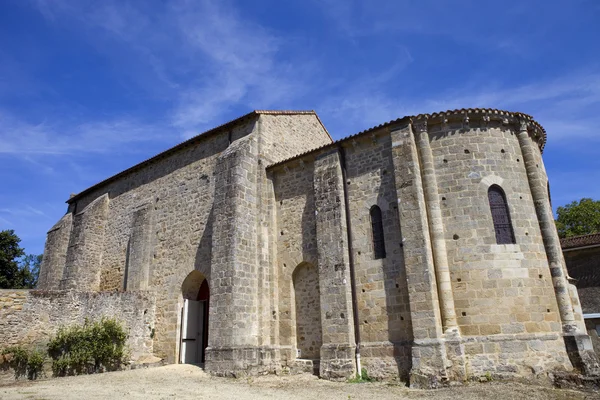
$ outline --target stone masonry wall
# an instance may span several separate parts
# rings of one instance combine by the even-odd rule
[[[593,319],[585,319],[586,330],[590,338],[595,352],[597,356],[600,356],[600,318]]]
[[[48,232],[39,276],[37,286],[38,289],[46,290],[58,288],[63,277],[64,268],[66,261],[66,256],[72,228],[73,214],[69,212],[62,217]]]
[[[361,347],[361,360],[371,376],[382,378],[398,377],[399,372],[402,377],[407,377],[411,367],[410,350],[413,337],[405,266],[399,215],[390,137],[385,130],[380,130],[345,147],[347,169],[346,186],[348,191],[353,238],[353,242]],[[373,206],[378,206],[382,212],[386,256],[381,259],[375,259],[370,211]]]
[[[152,213],[153,209],[152,204],[146,204],[133,212],[132,227],[129,241],[127,245],[127,249],[124,278],[123,278],[125,290],[147,290],[149,281],[149,271],[152,254],[152,250],[153,244],[152,235],[154,228],[152,221]]]
[[[290,165],[288,172],[281,170],[273,171],[273,185],[275,193],[276,220],[277,258],[278,263],[275,267],[277,271],[278,305],[279,338],[282,361],[293,361],[296,357],[296,327],[294,307],[295,303],[292,276],[297,267],[303,263],[308,263],[317,267],[317,242],[313,185],[314,165],[312,161],[307,163]]]
[[[257,203],[259,230],[258,244],[259,252],[258,308],[260,331],[259,344],[264,347],[272,347],[273,357],[288,359],[293,358],[289,345],[284,346],[282,356],[280,344],[280,316],[285,315],[280,311],[279,290],[280,281],[285,288],[291,286],[291,274],[280,274],[281,262],[277,256],[284,254],[277,251],[277,245],[280,231],[277,225],[277,207],[272,177],[268,176],[265,167],[279,161],[332,142],[331,138],[314,112],[298,112],[291,115],[284,113],[270,113],[266,112],[260,115],[258,126],[259,139],[258,150]]]
[[[141,277],[138,287],[143,287],[147,277],[148,287],[156,292],[157,307],[154,344],[155,353],[169,362],[175,362],[179,340],[180,311],[183,303],[180,286],[190,271],[196,269],[209,278],[211,270],[212,226],[214,218],[212,207],[214,192],[215,169],[218,155],[229,146],[229,137],[235,140],[246,136],[254,130],[256,119],[243,122],[229,131],[210,135],[170,156],[157,160],[140,170],[136,170],[85,195],[77,201],[76,209],[80,210],[104,193],[108,194],[110,199],[100,264],[87,264],[86,269],[99,272],[99,290],[104,291],[123,290],[127,255],[133,256],[129,261],[134,277],[136,265],[140,267]],[[150,225],[142,220],[151,221]]]
[[[282,115],[272,114],[265,114],[260,116],[261,150],[260,148],[261,156],[265,157],[268,165],[314,149],[332,142],[332,139],[321,124],[317,116],[313,113],[307,114]]]
[[[99,291],[100,273],[99,266],[102,265],[103,255],[103,249],[109,205],[109,195],[104,194],[89,204],[81,211],[74,215],[73,224],[66,256],[63,278],[60,283],[60,289],[76,289],[86,291]],[[51,257],[59,256],[54,253]]]
[[[307,150],[315,145],[332,141],[314,114],[280,115],[259,113],[222,132],[209,135],[164,157],[156,159],[140,169],[136,169],[81,196],[69,208],[70,214],[79,212],[107,193],[109,199],[106,223],[102,225],[105,235],[98,253],[101,259],[89,263],[83,271],[95,280],[89,289],[105,291],[142,288],[156,289],[158,306],[155,345],[156,354],[174,362],[178,345],[180,310],[182,302],[180,286],[187,274],[194,269],[200,270],[204,276],[210,277],[213,246],[212,241],[214,218],[213,203],[217,158],[228,146],[256,131],[259,124],[263,132],[258,136],[261,153],[266,159],[261,162],[255,154],[253,163],[264,165]],[[275,284],[268,284],[274,278],[268,275],[272,260],[267,257],[261,268],[266,284],[259,295],[270,300]],[[270,315],[273,307],[262,307],[260,334],[270,341],[269,333],[275,325]],[[65,251],[49,239],[48,259],[65,257]],[[77,279],[72,280],[72,288],[77,289]],[[76,264],[83,259],[71,257]],[[269,220],[261,222],[269,229]],[[258,184],[255,176],[250,186]],[[56,262],[58,272],[64,268]],[[260,193],[269,193],[259,186]],[[260,178],[267,183],[266,175]],[[260,203],[261,208],[269,205]],[[267,249],[261,253],[270,254]]]
[[[318,272],[314,265],[305,263],[298,266],[293,275],[295,304],[297,348],[300,352],[300,358],[305,359],[319,359],[322,342],[320,292]]]
[[[454,378],[448,364],[446,349],[442,341],[442,327],[437,284],[434,267],[431,241],[420,165],[414,133],[408,121],[401,121],[389,129],[392,145],[392,158],[400,221],[405,265],[410,306],[413,339],[411,355],[410,385],[416,387],[429,387],[442,377]]]
[[[152,337],[155,308],[153,295],[149,292],[101,293],[66,291],[16,290],[0,290],[0,346],[4,347],[9,345],[44,346],[61,326],[80,325],[84,323],[85,319],[98,320],[104,317],[115,318],[123,324],[128,335],[127,344],[131,352],[131,359],[135,361],[139,356],[153,354]]]
[[[319,155],[315,161],[314,187],[319,278],[320,287],[325,288],[321,292],[321,321],[323,332],[323,345],[321,351],[320,376],[327,379],[344,380],[354,376],[356,369],[354,353],[355,349],[354,320],[351,294],[346,217],[343,189],[343,173],[340,162],[340,155],[338,149],[329,149],[326,153]]]
[[[445,124],[430,125],[429,130],[445,227],[445,234],[458,323],[463,336],[468,337],[465,348],[471,371],[523,372],[517,369],[550,369],[556,367],[570,368],[560,335],[562,331],[553,285],[519,144],[513,126],[496,121],[480,125],[474,120],[466,129],[462,120]],[[497,245],[487,194],[489,186],[498,184],[505,191],[517,244]]]

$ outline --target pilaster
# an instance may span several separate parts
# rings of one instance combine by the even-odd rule
[[[339,153],[336,149],[318,157],[315,161],[314,184],[316,216],[318,262],[320,291],[321,318],[323,337],[323,344],[321,348],[320,373],[321,378],[333,380],[343,380],[353,377],[356,372],[355,355],[356,345],[354,335],[354,325],[352,309],[351,283],[349,267],[343,188],[343,181]]]
[[[133,212],[131,236],[128,244],[127,265],[125,280],[125,285],[126,290],[147,290],[148,288],[150,263],[152,250],[151,239],[153,229],[152,218],[152,204],[147,204],[140,207]]]
[[[258,152],[257,140],[254,134],[235,141],[219,157],[215,171],[214,220],[212,241],[211,280],[210,284],[211,292],[209,340],[206,356],[206,370],[214,374],[239,376],[250,375],[265,372],[274,372],[273,349],[261,346],[260,337],[258,295],[259,266],[258,245],[259,227],[257,197]]]
[[[415,387],[436,387],[440,378],[447,379],[449,366],[443,334],[431,240],[428,227],[427,210],[417,149],[410,123],[391,130],[392,148],[392,157],[396,186],[406,272],[407,277],[414,342],[412,348],[412,369],[410,373],[410,386]]]
[[[518,138],[521,149],[533,200],[542,235],[544,245],[547,256],[563,328],[565,343],[572,363],[586,374],[593,375],[600,374],[600,365],[598,359],[593,351],[592,343],[588,335],[580,330],[575,319],[574,310],[569,289],[569,284],[565,273],[566,269],[564,258],[554,220],[547,191],[547,183],[541,172],[539,161],[536,161],[535,152],[539,150],[528,132],[528,121],[522,118],[519,122]]]

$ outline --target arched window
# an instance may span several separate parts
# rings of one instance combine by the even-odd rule
[[[493,184],[488,191],[488,197],[493,221],[497,244],[515,244],[516,242],[505,194],[501,187]]]
[[[381,259],[386,257],[385,247],[383,226],[381,209],[376,205],[371,208],[370,213],[372,227],[372,231],[373,247],[374,251],[375,259]]]

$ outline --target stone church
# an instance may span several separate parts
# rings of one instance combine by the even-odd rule
[[[313,111],[255,111],[199,135],[70,197],[66,215],[49,231],[37,290],[17,295],[21,309],[5,307],[0,333],[5,341],[30,340],[53,333],[58,325],[107,314],[121,319],[129,331],[129,345],[135,358],[151,354],[171,363],[200,363],[212,374],[230,376],[315,370],[324,379],[345,380],[365,367],[371,377],[408,380],[415,388],[483,376],[535,376],[557,370],[599,374],[598,361],[586,332],[577,292],[567,273],[549,199],[549,186],[542,158],[547,133],[527,114],[490,109],[465,109],[399,118],[334,142]]]

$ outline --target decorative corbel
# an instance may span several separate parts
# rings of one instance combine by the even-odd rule
[[[528,121],[524,118],[519,118],[518,123],[519,121],[519,130],[520,132],[527,131],[528,129]]]
[[[466,112],[463,116],[463,129],[469,129],[470,121],[469,117],[467,113]]]
[[[423,119],[415,120],[411,121],[414,132],[419,133],[423,132],[427,132],[427,127],[428,129],[427,122],[427,117]]]
[[[490,120],[490,116],[488,114],[484,114],[482,118],[482,125],[483,129],[488,129],[489,124]]]

